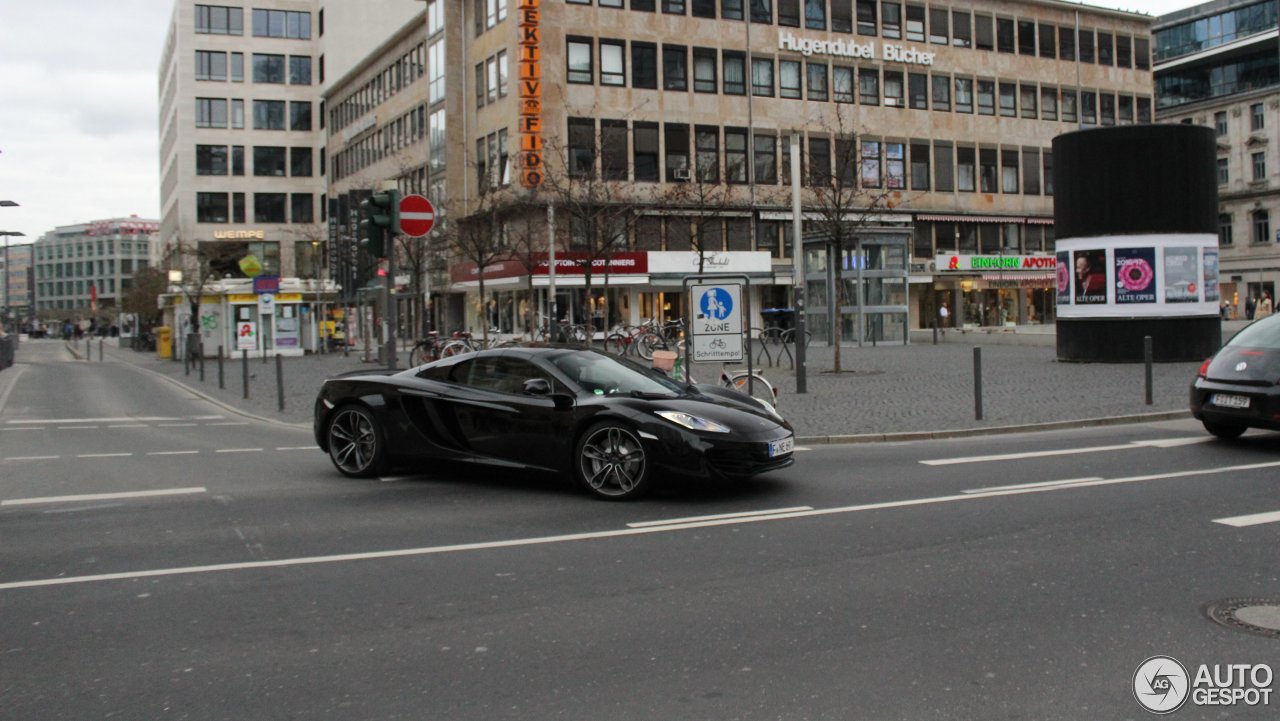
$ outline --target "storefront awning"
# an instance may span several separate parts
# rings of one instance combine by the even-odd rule
[[[1003,224],[1021,224],[1054,225],[1053,218],[1018,216],[972,215],[948,214],[916,214],[916,221],[945,222],[992,223]]]
[[[1004,280],[1056,280],[1056,273],[1052,271],[1009,271],[1004,273],[983,273],[981,276],[983,280],[991,281]]]

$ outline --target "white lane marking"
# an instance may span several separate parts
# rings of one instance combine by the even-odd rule
[[[319,447],[315,445],[311,445],[309,446],[278,447],[274,449],[277,451],[286,451],[309,450],[318,450]]]
[[[640,528],[697,522],[722,519],[743,518],[762,515],[773,515],[783,513],[812,510],[811,506],[802,506],[789,508],[753,511],[671,519],[631,523],[626,524],[631,528]]]
[[[1169,478],[1236,473],[1243,471],[1280,467],[1280,461],[1095,481],[1088,484],[1016,489],[979,494],[964,494],[801,511],[639,528],[633,528],[453,545],[270,560],[144,570],[74,577],[62,577],[0,583],[0,591],[6,590],[179,575],[409,557],[615,538],[737,524],[822,516],[976,500],[981,499],[1049,492],[1083,487],[1133,483]]]
[[[1280,522],[1280,511],[1230,517],[1218,519],[1214,519],[1212,522],[1235,527],[1244,527],[1269,523]]]
[[[797,446],[793,450],[799,452],[804,451],[810,451],[814,450],[811,447]]]
[[[86,425],[84,426],[57,426],[56,429],[59,430],[70,430],[93,429],[97,429],[101,426],[95,425]]]
[[[1082,478],[1012,485],[979,488],[961,491],[963,493],[970,494],[1017,489],[1038,488],[1042,488],[1054,486],[1061,486],[1086,483],[1102,480],[1102,477],[1084,477]]]
[[[16,427],[14,428],[6,428],[0,429],[0,431],[4,432],[13,431],[39,431],[45,429],[41,427]]]
[[[207,416],[173,417],[113,417],[79,418],[32,419],[10,420],[6,421],[7,424],[46,424],[69,423],[95,423],[118,422],[157,422],[180,421],[221,420],[226,417],[218,415],[209,415]]]
[[[88,454],[78,454],[76,458],[101,458],[124,457],[128,457],[133,455],[133,453],[125,452],[119,453],[110,453]]]
[[[42,456],[29,456],[7,457],[3,460],[8,461],[16,461],[39,460],[49,460],[62,458],[58,455],[46,455]]]
[[[215,423],[209,423],[205,425],[212,426],[238,426],[249,425],[248,422],[219,422]]]
[[[393,483],[417,478],[419,476],[409,475],[403,476],[379,477],[379,481],[383,483]]]
[[[971,463],[1016,460],[1119,450],[1132,450],[1147,447],[1167,448],[1207,442],[1214,439],[1208,436],[1183,438],[1137,441],[1121,444],[1087,447],[988,455],[926,460],[918,461],[922,464],[932,466],[940,466]]]
[[[203,487],[189,487],[185,488],[165,489],[157,490],[73,495],[0,500],[0,506],[10,506],[90,501],[109,500],[204,493],[208,491]]]
[[[117,425],[110,425],[106,426],[110,429],[127,428],[144,428],[148,427],[147,424],[121,424]]]
[[[260,452],[264,450],[263,448],[238,448],[234,449],[221,449],[215,450],[215,453],[237,453]]]
[[[188,455],[199,454],[200,450],[185,450],[181,451],[169,451],[149,452],[145,455],[152,456]]]
[[[184,422],[182,423],[159,423],[157,427],[193,427],[198,425],[197,423],[189,422]]]

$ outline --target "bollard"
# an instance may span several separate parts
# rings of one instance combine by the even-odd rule
[[[981,347],[975,346],[973,350],[974,376],[975,410],[975,420],[983,420],[983,412],[981,358]]]
[[[278,406],[279,410],[283,411],[285,407],[285,401],[282,364],[282,354],[275,354],[276,376],[277,384]]]
[[[99,361],[102,362],[104,361],[104,339],[100,337],[99,342]]]
[[[224,348],[220,345],[218,348],[218,377],[219,389],[225,389],[224,376],[224,371],[223,358]]]
[[[933,345],[938,345],[938,327],[937,322],[935,319],[932,323],[932,341]]]
[[[1143,343],[1143,347],[1145,371],[1145,404],[1149,406],[1153,404],[1153,340],[1151,336],[1144,336]]]
[[[199,377],[201,383],[205,382],[205,362],[202,344],[198,346],[198,355]]]
[[[85,361],[92,361],[92,355],[91,338],[86,337],[86,344]]]
[[[249,381],[248,358],[248,349],[242,349],[242,367],[243,389],[243,399],[249,399]]]
[[[184,375],[189,376],[190,374],[190,363],[191,359],[188,349],[184,348],[183,351]]]

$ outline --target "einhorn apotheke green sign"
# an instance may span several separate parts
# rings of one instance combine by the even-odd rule
[[[937,257],[936,268],[939,272],[951,271],[966,272],[992,270],[1019,271],[1053,271],[1056,267],[1056,257],[1037,255],[978,255],[956,254],[941,254]]]

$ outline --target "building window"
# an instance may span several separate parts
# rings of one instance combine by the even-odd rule
[[[805,12],[805,25],[806,29],[819,30],[827,30],[826,13],[826,0],[804,0]]]
[[[778,14],[778,24],[783,26],[796,27],[800,27],[800,0],[777,0]]]
[[[859,100],[861,104],[868,105],[880,105],[879,82],[879,70],[875,68],[858,68],[859,90]]]
[[[1222,246],[1229,246],[1233,244],[1232,216],[1229,214],[1220,214],[1218,217],[1218,228],[1219,244]]]
[[[719,128],[712,126],[699,126],[695,127],[695,165],[698,181],[705,183],[718,183],[720,179],[719,174]]]
[[[1214,125],[1217,137],[1225,137],[1228,132],[1228,128],[1227,113],[1224,111],[1215,112],[1214,119]]]
[[[1015,25],[1013,19],[1001,18],[997,18],[995,22],[996,24],[996,38],[997,50],[1002,53],[1015,53]]]
[[[1266,156],[1265,152],[1256,152],[1251,154],[1252,166],[1252,177],[1253,181],[1261,181],[1265,180],[1267,175],[1266,164]]]
[[[928,76],[923,74],[910,73],[908,76],[908,94],[909,106],[913,109],[928,110]]]
[[[951,144],[946,142],[935,141],[933,148],[935,191],[949,192],[954,190],[954,169],[953,148]]]
[[[952,45],[956,47],[972,47],[971,13],[967,10],[952,9]]]
[[[1016,85],[1012,83],[1004,83],[999,83],[1000,103],[1000,115],[1004,117],[1016,117],[1017,113],[1016,100]]]
[[[290,199],[290,219],[292,223],[312,223],[314,220],[314,201],[313,196],[309,193],[292,193]]]
[[[752,58],[752,93],[757,96],[774,97],[774,71],[773,60],[768,58]]]
[[[1097,124],[1097,95],[1094,91],[1081,91],[1080,109],[1081,111],[1081,123],[1088,125],[1092,125]]]
[[[907,4],[906,9],[906,39],[911,41],[924,42],[926,38],[925,29],[925,7],[918,5]]]
[[[1077,122],[1077,92],[1073,89],[1063,89],[1060,94],[1061,102],[1061,119],[1066,122]]]
[[[567,75],[568,83],[593,83],[594,79],[592,39],[587,38],[568,37],[568,41],[567,63],[568,61]],[[477,95],[482,96],[479,84],[477,90]],[[481,76],[477,75],[478,83]]]
[[[692,0],[692,14],[695,17],[710,18],[716,18],[716,4],[715,0]]]
[[[227,193],[198,192],[197,197],[197,222],[206,223],[228,223],[228,198]]]
[[[1054,121],[1058,119],[1058,103],[1057,88],[1050,86],[1043,86],[1040,91],[1041,113],[1042,120],[1050,121]]]
[[[983,148],[978,151],[980,188],[982,193],[998,193],[997,170],[997,151],[993,148]]]
[[[828,66],[824,63],[807,63],[808,87],[808,99],[815,101],[828,101]]]
[[[445,72],[446,68],[444,39],[432,44],[428,49],[428,75],[429,79],[428,92],[428,102],[434,104],[443,100],[445,96]]]
[[[1040,150],[1023,148],[1023,193],[1029,195],[1039,195],[1041,190],[1040,185]]]
[[[1051,151],[1045,151],[1043,154],[1043,167],[1044,189],[1044,195],[1051,196],[1054,194],[1053,178],[1053,160]]]
[[[196,175],[219,175],[224,176],[228,174],[228,167],[227,146],[221,145],[196,145]]]
[[[1228,158],[1217,158],[1217,181],[1219,186],[1227,186],[1229,183],[1229,162]]]
[[[294,85],[312,85],[312,58],[309,56],[289,56],[289,84]]]
[[[625,75],[625,45],[622,41],[600,40],[599,44],[600,52],[600,81],[601,85],[623,86],[626,82]]]
[[[1059,27],[1059,59],[1065,61],[1074,61],[1076,58],[1075,46],[1076,48],[1074,28],[1065,26]]]
[[[856,0],[857,31],[859,35],[873,36],[877,35],[876,8],[876,0]],[[900,38],[900,5],[896,3],[885,3],[886,9],[893,8],[895,13],[894,18],[894,30],[899,33],[894,35],[889,34],[888,20],[886,11],[885,38]]]
[[[1017,23],[1017,31],[1018,53],[1022,55],[1036,56],[1036,25],[1033,21],[1019,20]]]
[[[995,115],[995,81],[977,80],[977,106],[979,115]]]
[[[253,9],[253,36],[258,37],[266,37],[300,39],[311,39],[311,22],[310,13],[304,12],[277,10]]]
[[[662,87],[666,90],[678,90],[683,91],[688,89],[687,58],[687,47],[680,45],[667,45],[663,44],[663,74],[664,82]]]
[[[725,181],[731,183],[746,183],[748,175],[747,129],[739,128],[725,128],[724,133],[725,159]]]
[[[310,131],[312,128],[312,107],[310,102],[298,102],[294,101],[289,103],[290,109],[290,130],[301,131]]]
[[[832,182],[831,173],[830,139],[810,136],[809,141],[809,169],[810,175],[809,184],[814,186],[823,185],[828,185]]]
[[[253,105],[254,129],[263,130],[285,130],[286,101],[255,100]]]
[[[936,74],[931,76],[932,94],[932,101],[933,109],[937,111],[949,112],[951,108],[951,80],[950,76]]]
[[[852,0],[833,0],[831,8],[831,28],[833,32],[849,33],[853,33],[853,4]]]
[[[1097,60],[1100,65],[1114,65],[1114,40],[1113,35],[1109,33],[1099,32],[1097,35]]]
[[[1001,149],[1001,193],[1014,194],[1019,193],[1019,151],[1015,149]]]
[[[231,147],[231,171],[233,176],[244,176],[246,172],[245,163],[245,147],[241,145],[236,145]]]
[[[949,10],[945,8],[933,7],[929,9],[929,41],[934,44],[948,45],[950,41],[949,34]]]
[[[717,72],[717,52],[713,49],[694,47],[693,52],[694,74],[694,91],[702,93],[718,93]]]
[[[689,125],[681,123],[664,123],[664,137],[666,180],[670,182],[689,181]]]
[[[196,128],[226,128],[228,108],[227,99],[209,98],[196,98]]]
[[[287,222],[286,214],[287,194],[283,193],[254,193],[254,223],[283,223]]]
[[[890,189],[906,189],[906,169],[905,144],[899,143],[885,143],[885,177],[886,187]]]
[[[779,60],[779,74],[780,98],[801,99],[802,94],[801,63],[797,61]]]
[[[195,81],[227,81],[227,57],[225,52],[217,52],[199,50],[195,52]]]
[[[256,53],[252,55],[253,83],[285,84],[285,55],[261,54]]]
[[[1054,25],[1041,24],[1038,26],[1039,40],[1039,53],[1040,57],[1052,59],[1056,58],[1056,43],[1057,33]]]
[[[969,113],[973,113],[973,82],[972,78],[965,78],[957,76],[955,79],[955,108],[956,112]]]
[[[911,143],[910,148],[910,166],[911,188],[915,190],[930,190],[930,148],[928,143]]]
[[[624,120],[601,120],[601,140],[600,144],[602,177],[607,180],[627,180],[628,172],[628,123]]]
[[[755,183],[760,184],[777,184],[777,152],[775,136],[756,133],[753,138]]]
[[[883,99],[884,105],[894,107],[904,107],[905,103],[903,79],[902,73],[897,71],[892,71],[885,69],[883,80],[884,92]]]
[[[863,188],[881,188],[881,145],[879,141],[863,140],[860,146],[860,183]]]
[[[313,174],[313,164],[312,160],[313,154],[311,147],[292,147],[290,150],[290,175],[293,177],[311,177]]]
[[[1251,212],[1253,235],[1252,242],[1256,244],[1266,243],[1270,242],[1269,216],[1269,210],[1262,209]]]
[[[485,83],[486,99],[486,103],[495,103],[498,97],[498,79],[497,58],[494,56],[486,59],[485,63],[486,85]]]
[[[284,177],[286,173],[286,148],[270,146],[255,146],[253,150],[254,176],[263,177]]]
[[[243,9],[238,7],[230,7],[203,5],[195,5],[195,33],[202,34],[243,35]]]
[[[750,0],[751,22],[753,23],[772,24],[773,20],[772,5],[771,0]]]
[[[1124,68],[1132,68],[1132,40],[1129,36],[1121,35],[1116,35],[1116,66]]]
[[[1134,119],[1133,96],[1122,95],[1118,97],[1118,122],[1122,124],[1132,124]]]
[[[634,174],[636,181],[655,182],[659,181],[659,157],[658,124],[654,122],[635,122],[633,129]]]
[[[976,150],[971,147],[956,147],[957,159],[956,168],[957,190],[964,192],[972,192],[976,190],[975,180],[976,176]]]
[[[568,149],[569,173],[571,177],[590,177],[594,174],[595,156],[595,120],[588,118],[572,118],[568,118]]]
[[[1078,43],[1077,52],[1079,60],[1083,63],[1094,63],[1094,31],[1091,29],[1081,29],[1077,35],[1077,41]]]
[[[633,88],[652,89],[657,89],[658,66],[657,55],[657,47],[655,43],[631,42],[631,59],[632,63],[631,82]]]
[[[1022,108],[1021,113],[1021,117],[1029,119],[1033,119],[1037,118],[1037,89],[1035,85],[1021,85],[1019,88]]]
[[[1265,127],[1264,103],[1256,103],[1251,105],[1250,112],[1251,131],[1256,131],[1263,130]]]
[[[723,77],[724,94],[741,95],[746,95],[746,74],[745,65],[746,61],[744,53],[731,51],[722,51]]]

